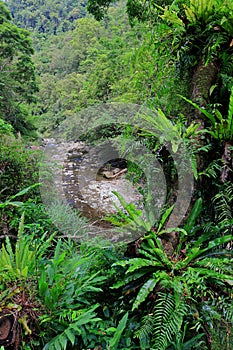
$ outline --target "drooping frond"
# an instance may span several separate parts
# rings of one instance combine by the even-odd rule
[[[153,350],[165,350],[168,344],[172,339],[175,333],[179,332],[182,324],[185,313],[187,313],[187,306],[184,300],[180,295],[176,294],[175,296],[171,294],[165,293],[160,293],[154,309],[154,321],[155,319],[154,327],[153,346]]]

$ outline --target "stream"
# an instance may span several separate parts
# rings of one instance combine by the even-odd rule
[[[46,186],[42,190],[42,196],[44,201],[48,202],[52,199],[57,199],[65,201],[70,207],[82,213],[90,222],[93,231],[104,230],[111,230],[112,226],[103,219],[110,214],[115,214],[118,212],[117,207],[124,211],[118,199],[113,193],[114,191],[120,194],[127,203],[133,203],[137,209],[143,209],[142,196],[137,189],[127,178],[127,162],[123,159],[117,158],[109,159],[104,162],[102,155],[100,158],[100,152],[96,152],[96,149],[89,146],[82,142],[58,142],[52,138],[44,140],[46,160],[45,162],[47,171],[49,170],[52,181],[46,182]]]

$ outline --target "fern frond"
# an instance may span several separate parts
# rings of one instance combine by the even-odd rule
[[[215,206],[216,210],[217,218],[218,222],[220,225],[229,224],[230,220],[231,222],[233,218],[233,209],[232,211],[233,203],[233,184],[229,182],[228,182],[226,183],[225,183],[221,191],[217,194],[215,196],[213,199],[213,202]]]
[[[110,287],[112,289],[117,289],[123,286],[126,286],[125,289],[127,295],[127,287],[130,283],[135,281],[135,280],[139,279],[145,275],[147,271],[140,271],[138,272],[134,272],[134,274],[127,276],[124,277],[124,279],[117,282]],[[129,287],[128,289],[130,289]]]
[[[165,350],[168,344],[172,339],[175,333],[179,332],[183,321],[184,316],[187,311],[187,307],[185,301],[177,295],[175,296],[170,294],[162,293],[158,293],[159,297],[156,303],[154,310],[154,317],[155,321],[154,326],[153,350]]]
[[[151,247],[151,248],[146,245],[146,242],[143,242],[141,246],[141,249],[139,249],[139,252],[144,255],[145,255],[144,252],[147,251],[154,257],[153,260],[157,260],[161,262],[163,264],[169,269],[171,270],[173,267],[173,266],[167,255],[163,250],[162,246],[158,239],[156,237],[156,240],[154,240],[158,247],[157,249],[156,246]]]
[[[139,338],[140,342],[140,348],[143,350],[145,350],[146,349],[149,342],[150,336],[152,335],[155,321],[153,313],[151,314],[149,314],[143,317],[141,322],[141,326],[135,333],[134,338]]]
[[[231,136],[233,135],[233,88],[232,86],[231,92],[229,104],[228,110],[227,123],[227,133],[230,137]]]
[[[137,258],[133,258],[135,259],[130,259],[130,266],[126,272],[126,274],[134,272],[136,270],[140,269],[144,267],[163,267],[163,264],[161,262],[153,260],[151,261],[147,259]]]
[[[8,261],[8,264],[12,266],[13,267],[15,263],[15,259],[11,243],[9,238],[7,235],[6,240],[5,247],[6,249],[5,254],[4,254]],[[8,254],[8,259],[6,254],[6,253]]]
[[[224,297],[214,298],[213,303],[215,303],[217,307],[217,308],[227,323],[228,322],[233,323],[233,306],[232,299],[231,299]]]
[[[118,345],[122,334],[126,326],[126,325],[128,318],[128,311],[122,318],[119,323],[113,337],[110,341],[109,344],[109,348],[113,350],[117,350],[118,349]]]
[[[219,160],[215,160],[208,165],[203,171],[198,174],[200,176],[205,176],[209,178],[211,178],[211,177],[215,179],[215,178],[219,177],[220,172],[222,171],[223,161],[222,159],[217,159]]]
[[[189,267],[188,272],[194,276],[200,277],[204,283],[204,281],[211,281],[215,280],[217,284],[221,284],[224,282],[231,286],[233,285],[233,276],[232,274],[226,275],[228,274],[223,274],[216,271],[213,271],[206,268],[196,267],[194,268]]]
[[[82,336],[81,327],[79,327],[88,323],[94,323],[100,320],[100,319],[95,317],[96,315],[95,310],[99,305],[97,304],[88,310],[83,310],[82,312],[73,323],[69,324],[69,326],[61,333],[52,339],[44,346],[43,350],[66,350],[68,345],[70,341],[73,346],[75,341],[76,336]]]
[[[219,272],[219,273],[223,274],[228,273],[233,275],[233,271],[232,262],[230,258],[216,258],[211,257],[198,261],[195,262],[194,266],[198,266],[207,268],[213,271]],[[227,254],[227,251],[223,253]]]

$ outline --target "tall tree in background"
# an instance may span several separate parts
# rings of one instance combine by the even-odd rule
[[[3,3],[4,2],[0,2],[0,88],[0,117],[10,123],[18,131],[25,133],[32,127],[27,121],[28,109],[25,104],[33,101],[33,95],[37,90],[37,88],[34,65],[32,59],[33,50],[31,40],[27,31],[19,28],[12,23],[10,13]]]

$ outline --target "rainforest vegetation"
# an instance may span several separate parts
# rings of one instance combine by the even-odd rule
[[[43,350],[108,350],[193,350],[233,350],[233,78],[233,2],[229,0],[75,0],[6,0],[0,2],[0,349]],[[59,201],[48,211],[41,196],[44,140],[55,137],[63,124],[67,127],[61,136],[67,141],[72,133],[74,120],[82,131],[90,124],[88,110],[111,105],[146,107],[137,111],[134,127],[127,125],[128,116],[123,113],[124,127],[111,125],[86,135],[82,140],[87,144],[121,135],[127,147],[127,141],[147,148],[147,156],[156,156],[164,173],[167,189],[166,199],[160,214],[151,225],[151,216],[144,217],[141,211],[116,193],[123,208],[117,214],[106,219],[114,226],[137,230],[139,237],[131,242],[111,244],[105,240],[81,240],[87,233],[90,218]],[[193,180],[188,208],[177,225],[167,226],[177,201],[182,208],[185,200],[179,192],[181,183],[185,183],[173,158],[178,159],[182,149],[187,150]],[[140,185],[146,180],[141,168],[128,163],[128,172],[144,199],[154,203],[156,195]],[[59,229],[62,219],[66,225]]]

